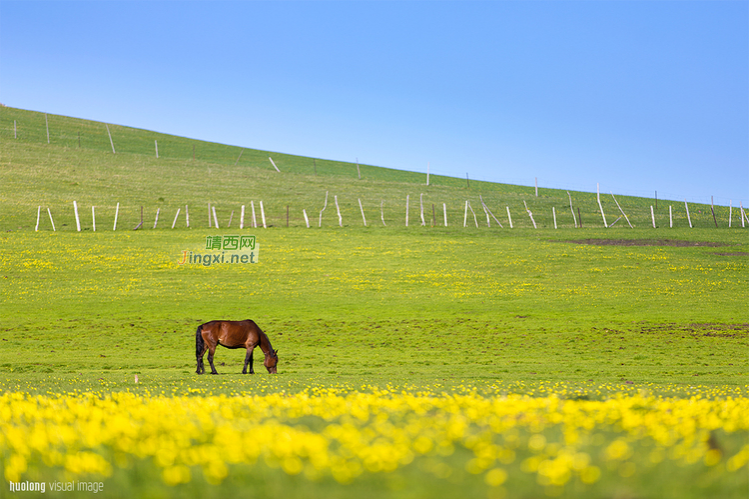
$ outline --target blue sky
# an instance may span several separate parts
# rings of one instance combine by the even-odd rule
[[[749,1],[403,2],[208,2],[152,1],[48,2],[0,0],[0,102],[9,106],[102,121],[246,147],[396,168],[434,173],[517,184],[568,189],[617,193],[702,202],[749,204]]]

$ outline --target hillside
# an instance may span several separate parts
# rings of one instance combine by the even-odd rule
[[[369,227],[382,226],[382,217],[388,225],[405,226],[407,195],[409,200],[409,226],[421,225],[421,202],[426,225],[444,225],[443,202],[447,210],[448,224],[463,226],[467,199],[477,219],[468,211],[468,226],[487,229],[487,216],[482,207],[481,198],[496,218],[490,218],[491,228],[509,228],[508,207],[514,228],[533,228],[528,209],[539,229],[554,229],[553,207],[559,228],[573,228],[580,217],[583,228],[604,227],[595,194],[570,191],[574,220],[567,191],[540,188],[536,197],[534,187],[500,184],[433,175],[427,187],[425,174],[263,151],[184,138],[145,130],[11,108],[0,107],[0,230],[34,230],[40,205],[44,215],[51,211],[57,230],[76,230],[72,201],[77,201],[83,230],[93,229],[92,209],[94,205],[98,231],[111,228],[119,202],[118,229],[133,228],[140,222],[140,209],[144,207],[144,228],[152,228],[157,210],[161,211],[158,228],[170,228],[178,209],[189,207],[192,227],[208,227],[208,203],[215,207],[220,227],[231,221],[237,228],[242,204],[247,206],[245,226],[250,224],[250,203],[254,201],[260,225],[260,200],[269,226],[305,227],[304,209],[313,227],[318,225],[327,192],[329,197],[322,224],[331,227],[339,224],[334,202],[337,195],[343,226],[361,226],[363,222],[359,205],[360,199]],[[672,209],[674,227],[689,227],[684,202],[617,196],[617,200],[635,228],[652,227],[649,206],[653,205],[658,228],[669,228],[669,206]],[[730,209],[716,205],[714,221],[709,205],[689,204],[692,226],[705,228],[728,227]],[[600,193],[607,224],[612,224],[621,214],[611,193]],[[52,230],[48,215],[40,220],[40,230]],[[733,210],[732,227],[741,227],[738,209]],[[626,220],[622,218],[612,228],[630,230]],[[178,219],[177,227],[185,227],[184,218]],[[269,156],[281,172],[273,169]]]

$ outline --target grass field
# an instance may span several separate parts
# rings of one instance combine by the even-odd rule
[[[565,191],[541,190],[537,199],[532,188],[437,178],[426,188],[423,176],[361,165],[362,181],[355,165],[271,154],[283,174],[274,171],[265,153],[223,146],[109,125],[118,151],[113,155],[104,125],[50,115],[50,145],[46,141],[44,115],[0,107],[0,319],[0,452],[5,472],[0,497],[28,497],[10,484],[46,482],[46,494],[88,498],[93,491],[54,492],[53,485],[102,483],[98,497],[224,497],[237,494],[272,497],[746,497],[749,492],[749,299],[749,249],[736,211],[729,231],[727,207],[716,207],[717,230],[709,206],[691,205],[693,230],[682,216],[668,229],[668,201],[659,201],[659,229],[650,227],[650,200],[617,197],[636,229],[622,221],[604,230],[594,194],[570,193],[583,218],[583,228],[575,229]],[[198,324],[216,319],[255,319],[279,351],[279,375],[269,376],[256,360],[256,376],[241,376],[244,351],[219,349],[215,357],[220,376],[195,375],[194,338]],[[258,238],[259,263],[244,265],[179,265],[183,250],[205,247],[206,235],[252,234]],[[272,228],[238,229],[239,206],[263,200]],[[233,228],[207,229],[207,202],[216,206],[222,227],[234,209]],[[177,207],[191,206],[191,228],[169,229]],[[44,218],[38,233],[34,229],[39,205],[52,210],[57,231]],[[463,205],[469,199],[480,224],[463,228]],[[505,227],[487,226],[479,194]],[[316,227],[326,190],[331,193],[322,228]],[[78,233],[71,205],[77,200],[84,230]],[[150,215],[142,230],[134,231],[142,205]],[[332,195],[339,195],[344,226],[339,228]],[[419,194],[428,206],[425,227],[420,224]],[[617,206],[601,196],[610,224]],[[122,203],[117,232],[111,230],[116,202]],[[448,204],[449,227],[441,226],[441,203]],[[357,200],[363,201],[370,227],[363,226]],[[405,195],[410,195],[410,225],[405,227]],[[306,209],[315,224],[307,230],[300,210]],[[540,229],[533,228],[522,202],[526,201]],[[515,228],[510,230],[504,206],[511,206]],[[96,206],[97,232],[93,231],[90,206]],[[551,206],[556,207],[559,229],[554,231]],[[152,155],[153,140],[159,140],[159,160]],[[152,229],[156,207],[164,218]],[[379,220],[381,200],[387,228]],[[293,214],[286,229],[286,205]]]

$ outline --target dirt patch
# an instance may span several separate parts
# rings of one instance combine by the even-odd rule
[[[745,256],[749,257],[749,252],[716,252],[718,253],[713,253],[714,255],[725,256]]]
[[[701,337],[714,337],[744,339],[749,338],[749,323],[731,324],[709,323],[693,323],[684,325],[668,324],[658,324],[641,328],[639,333],[666,333],[681,334],[682,336]]]
[[[564,242],[578,244],[582,244],[604,246],[608,245],[619,246],[660,246],[683,247],[718,247],[727,246],[730,244],[704,241],[689,241],[665,239],[582,239],[580,240],[554,241],[552,242]]]

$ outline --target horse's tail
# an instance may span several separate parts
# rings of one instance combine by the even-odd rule
[[[204,351],[205,347],[205,343],[202,336],[202,331],[203,325],[198,325],[196,333],[196,359],[200,362],[201,355]]]

